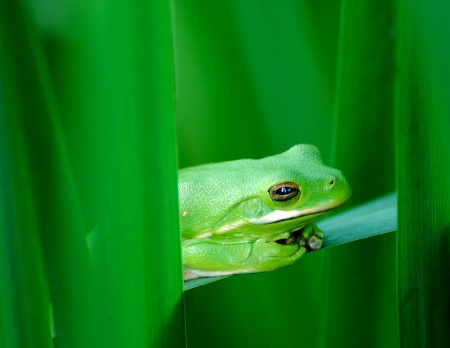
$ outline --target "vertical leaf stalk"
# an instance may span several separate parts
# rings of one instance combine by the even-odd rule
[[[450,43],[448,39],[450,32],[450,5],[445,1],[428,2],[420,0],[399,2],[399,43],[397,55],[399,71],[397,83],[398,157],[399,230],[398,235],[398,298],[401,345],[405,347],[443,347],[449,345],[448,329],[450,325],[450,275],[448,265],[450,260],[449,249],[450,217],[450,158],[449,146],[450,130],[450,103],[448,95],[450,91]]]

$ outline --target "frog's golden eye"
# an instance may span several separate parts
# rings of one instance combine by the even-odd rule
[[[300,194],[300,189],[298,185],[292,182],[286,182],[275,185],[268,190],[272,200],[277,201],[286,201]]]

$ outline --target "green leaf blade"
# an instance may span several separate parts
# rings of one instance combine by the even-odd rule
[[[450,42],[446,39],[450,34],[450,6],[446,1],[429,2],[419,1],[399,1],[399,40],[397,56],[399,69],[397,84],[398,156],[399,229],[398,234],[398,290],[400,333],[402,346],[431,347],[444,347],[450,345],[448,330],[450,323],[449,311],[450,307],[450,274],[447,269],[450,259],[449,241],[450,225],[450,154],[448,150],[448,140],[450,136],[450,107],[448,95],[450,88],[450,69],[448,63],[450,55]]]

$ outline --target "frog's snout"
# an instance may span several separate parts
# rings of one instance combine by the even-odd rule
[[[343,174],[339,171],[334,175],[329,176],[323,181],[323,186],[326,191],[332,191],[334,195],[339,195],[343,203],[349,199],[352,191],[350,186]]]
[[[323,178],[322,177],[321,184],[323,189],[327,191],[332,190],[337,186],[339,186],[340,182],[345,181],[345,178],[341,177],[343,176],[335,175],[329,175]]]

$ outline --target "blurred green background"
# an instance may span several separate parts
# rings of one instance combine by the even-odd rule
[[[174,347],[187,345],[191,347],[448,347],[447,329],[450,309],[448,272],[450,211],[449,159],[450,115],[450,5],[445,1],[366,1],[292,0],[274,1],[138,0],[127,2],[72,0],[5,0],[0,2],[0,245],[0,347]],[[399,231],[306,255],[295,265],[270,273],[235,276],[183,293],[176,193],[176,168],[240,158],[258,158],[279,153],[298,143],[312,143],[321,150],[325,163],[343,170],[353,189],[353,197],[340,211],[397,190],[399,199]]]

